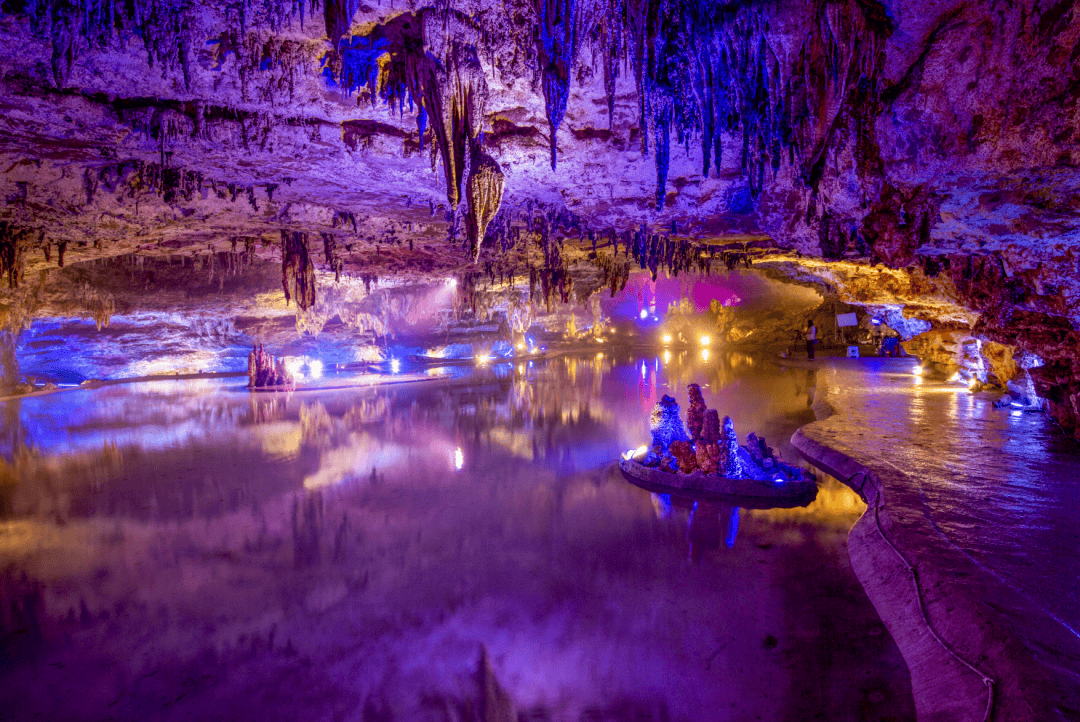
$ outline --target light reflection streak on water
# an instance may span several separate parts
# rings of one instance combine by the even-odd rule
[[[835,397],[849,423],[834,427],[842,440],[902,470],[916,486],[920,501],[919,514],[928,514],[934,530],[965,555],[1075,629],[1080,628],[1080,600],[1068,580],[1080,579],[1080,530],[1075,511],[1080,505],[1080,450],[1074,441],[1064,439],[1042,414],[1031,413],[1015,418],[1008,409],[994,409],[991,396],[971,394],[966,388],[948,384],[927,385],[875,383],[871,393],[858,388],[868,379],[841,373]],[[857,429],[874,429],[873,439],[857,437]]]
[[[181,485],[185,478],[226,488],[237,483],[219,459],[242,456],[248,465],[241,476],[268,476],[295,488],[321,488],[367,479],[374,466],[382,474],[451,473],[459,469],[457,450],[480,466],[504,457],[555,469],[559,473],[605,468],[627,448],[636,448],[649,440],[649,412],[664,388],[686,406],[686,383],[701,383],[708,406],[734,418],[740,438],[753,431],[766,438],[788,461],[798,461],[787,440],[794,429],[811,419],[809,390],[813,385],[805,370],[756,370],[740,358],[716,353],[705,363],[695,354],[681,354],[673,363],[650,372],[646,359],[606,355],[602,358],[560,358],[522,374],[509,364],[465,369],[466,378],[409,386],[257,395],[242,388],[243,379],[209,379],[110,386],[94,391],[80,390],[14,402],[7,406],[8,439],[21,438],[43,458],[77,457],[89,468],[109,449],[116,448],[125,459],[141,454],[141,465],[185,463],[161,476]],[[72,474],[71,485],[77,489],[79,473]],[[1,449],[10,460],[16,448]]]

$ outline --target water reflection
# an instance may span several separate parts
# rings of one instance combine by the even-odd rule
[[[811,418],[806,403],[814,382],[805,370],[762,372],[743,354],[715,354],[709,364],[685,353],[667,366],[649,358],[610,354],[567,356],[542,362],[474,367],[465,378],[422,385],[284,394],[239,393],[233,380],[161,381],[70,392],[6,403],[0,450],[22,483],[11,511],[33,514],[42,502],[41,490],[63,488],[68,511],[79,515],[127,508],[137,516],[190,513],[193,497],[243,498],[364,481],[373,466],[389,476],[421,473],[439,477],[459,470],[465,464],[507,457],[532,463],[564,475],[608,466],[624,450],[648,440],[648,412],[661,393],[673,393],[685,403],[685,384],[701,382],[707,405],[732,416],[741,435],[754,431],[770,440],[787,460],[797,459],[787,441],[793,429]],[[227,511],[234,507],[225,501],[196,507]],[[190,501],[166,503],[164,497]]]
[[[0,673],[0,688],[26,690],[19,696],[0,694],[0,705],[18,719],[48,710],[53,718],[205,718],[205,705],[227,699],[236,717],[333,717],[340,708],[361,709],[351,692],[385,699],[397,719],[420,719],[428,701],[465,700],[481,646],[517,706],[537,719],[582,719],[586,710],[665,710],[670,719],[712,719],[720,707],[740,718],[913,718],[904,667],[847,565],[844,538],[860,509],[853,493],[827,482],[807,509],[761,511],[654,495],[623,481],[613,461],[648,438],[648,412],[660,392],[685,400],[685,383],[701,382],[707,405],[732,416],[742,437],[755,430],[791,462],[790,433],[809,419],[807,371],[770,368],[751,358],[716,352],[704,363],[697,353],[664,365],[659,358],[606,352],[525,364],[489,364],[465,370],[465,377],[409,385],[285,394],[249,394],[230,380],[144,384],[72,391],[10,403],[2,420],[3,486],[9,489],[2,561],[27,590],[48,589],[20,619],[40,620],[35,654],[4,647],[9,617],[0,618],[0,660],[17,662]],[[287,678],[286,703],[250,700],[250,689],[280,689]],[[826,666],[835,684],[808,686]],[[209,676],[215,687],[183,686]],[[346,692],[327,680],[350,679]],[[164,711],[159,700],[184,700]]]

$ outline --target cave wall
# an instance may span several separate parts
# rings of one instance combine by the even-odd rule
[[[0,266],[7,300],[63,264],[124,254],[201,256],[243,250],[276,262],[282,232],[306,234],[320,274],[423,277],[490,266],[492,275],[532,274],[564,295],[572,263],[591,260],[605,281],[613,276],[620,250],[654,272],[723,264],[716,245],[765,239],[782,254],[772,269],[830,286],[846,301],[903,319],[930,323],[936,332],[963,332],[1041,359],[1031,373],[1060,423],[1076,429],[1080,399],[1080,230],[1080,25],[1075,1],[998,3],[790,0],[723,5],[695,0],[456,0],[452,3],[243,0],[225,5],[155,0],[6,0],[0,13]]]

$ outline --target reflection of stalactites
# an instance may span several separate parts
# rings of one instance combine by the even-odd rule
[[[306,310],[315,304],[316,296],[316,287],[314,266],[308,254],[306,233],[282,230],[281,234],[282,244],[282,281],[287,304],[294,296],[301,310]]]
[[[570,75],[577,47],[580,20],[577,0],[535,0],[538,26],[538,32],[536,38],[539,64],[542,75],[542,84],[550,132],[551,167],[555,170],[557,161],[557,131],[566,113]]]
[[[17,335],[7,330],[2,330],[0,334],[0,388],[8,389],[16,385],[19,381],[19,367],[16,355]]]
[[[323,525],[324,511],[323,499],[320,493],[315,492],[305,495],[302,499],[294,498],[292,510],[292,531],[294,550],[294,564],[296,568],[312,567],[321,561],[320,539]]]
[[[10,289],[17,289],[23,277],[25,264],[23,254],[23,247],[30,242],[32,233],[28,231],[5,222],[0,222],[0,275],[7,275]]]
[[[342,258],[337,255],[337,245],[335,235],[325,232],[321,234],[324,246],[324,258],[326,263],[335,274],[335,282],[340,282],[342,273],[344,268],[344,262]]]
[[[498,163],[488,155],[482,152],[478,152],[473,155],[470,173],[467,183],[467,193],[468,211],[466,222],[474,261],[478,259],[488,224],[498,211],[501,204],[504,182],[504,176]]]

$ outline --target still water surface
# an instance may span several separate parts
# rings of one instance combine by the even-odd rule
[[[611,462],[648,439],[648,411],[663,392],[685,404],[687,382],[701,383],[707,405],[731,416],[741,437],[754,430],[793,462],[790,433],[813,418],[814,371],[781,370],[749,355],[594,355],[471,368],[447,379],[363,389],[252,395],[235,379],[139,383],[7,402],[4,412],[0,588],[8,612],[0,619],[0,708],[20,719],[36,714],[69,719],[465,719],[484,706],[485,674],[493,675],[522,719],[594,720],[914,719],[906,668],[849,568],[845,534],[864,509],[855,494],[829,478],[810,508],[752,511],[650,494],[624,482]]]

